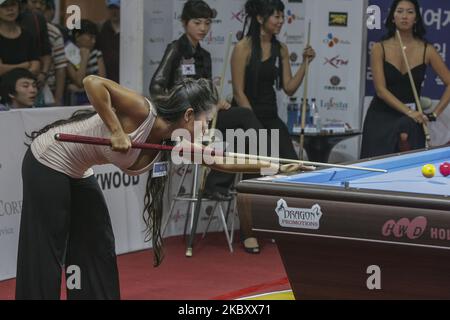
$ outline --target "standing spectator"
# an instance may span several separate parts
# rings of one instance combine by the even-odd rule
[[[43,13],[45,20],[58,28],[62,35],[64,39],[64,43],[69,40],[69,35],[68,30],[65,26],[58,24],[54,23],[55,14],[56,10],[55,1],[53,0],[41,0],[44,1],[44,8]]]
[[[69,81],[68,90],[71,94],[70,105],[79,105],[88,104],[89,101],[83,87],[83,79],[89,75],[97,75],[104,78],[106,75],[105,67],[102,52],[95,48],[96,40],[98,33],[97,25],[88,20],[82,19],[80,29],[74,29],[72,32],[72,42],[66,45],[66,56],[69,62],[69,64],[67,68]],[[71,52],[68,57],[67,54],[68,52]],[[72,50],[68,48],[72,46]]]
[[[119,74],[120,68],[120,0],[107,0],[106,4],[108,8],[109,15],[108,19],[101,28],[97,43],[100,51],[102,51],[106,68],[107,78],[116,82],[119,82],[120,78]]]
[[[40,65],[38,53],[31,34],[25,30],[16,22],[19,14],[19,0],[0,0],[0,78],[8,72],[16,68],[23,68],[28,70],[36,76],[40,70]]]
[[[63,35],[57,27],[49,22],[47,22],[48,36],[49,42],[51,46],[51,61],[47,76],[43,84],[48,86],[51,92],[53,100],[55,105],[63,105],[63,100],[65,85],[67,61],[65,56]],[[51,1],[36,1],[28,0],[28,6],[33,12],[44,15],[47,5]],[[48,101],[44,105],[48,105]]]
[[[29,108],[34,107],[35,101],[37,95],[36,78],[28,69],[17,68],[10,71],[3,76],[0,86],[0,93],[3,106],[0,105],[0,111],[3,110]]]
[[[48,75],[51,63],[51,47],[49,42],[47,24],[44,17],[33,8],[41,6],[41,0],[22,0],[23,10],[19,17],[19,22],[22,28],[32,34],[36,45],[39,59],[41,63],[39,72],[37,76],[38,84],[38,88],[42,88]]]

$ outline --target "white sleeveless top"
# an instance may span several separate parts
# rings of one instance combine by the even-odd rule
[[[60,142],[54,139],[55,134],[59,133],[70,134],[103,138],[111,138],[111,133],[98,114],[97,114],[85,120],[68,124],[54,128],[36,138],[31,145],[31,150],[36,159],[42,164],[64,174],[76,179],[87,178],[94,174],[91,167],[95,165],[112,164],[116,166],[129,175],[139,175],[151,170],[154,163],[160,159],[161,153],[156,156],[153,162],[141,170],[137,171],[128,170],[137,160],[141,150],[137,149],[130,149],[127,153],[113,152],[109,146],[98,146],[83,144]],[[150,111],[148,116],[142,124],[132,133],[129,136],[132,142],[145,143],[150,133],[156,119],[156,112],[150,102],[146,99],[148,103]]]

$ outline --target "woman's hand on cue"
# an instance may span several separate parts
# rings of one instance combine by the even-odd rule
[[[111,135],[111,149],[116,152],[119,152],[124,153],[128,152],[131,147],[131,141],[128,135],[122,130],[118,130]]]
[[[421,124],[425,123],[426,125],[429,121],[427,116],[417,111],[410,110],[407,114],[407,116],[408,116],[412,119],[417,123]]]
[[[303,62],[309,61],[307,62],[311,63],[314,60],[316,56],[316,52],[315,51],[311,46],[308,46],[304,49],[303,54]]]

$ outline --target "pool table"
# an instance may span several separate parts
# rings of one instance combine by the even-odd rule
[[[450,177],[443,177],[439,172],[439,164],[450,160],[450,146],[438,148],[394,155],[361,161],[354,165],[372,168],[387,169],[388,173],[379,173],[331,168],[282,177],[268,177],[241,182],[237,187],[239,207],[252,211],[253,229],[257,236],[275,239],[296,299],[450,299]],[[433,179],[422,177],[421,167],[428,163],[436,165],[438,171]]]

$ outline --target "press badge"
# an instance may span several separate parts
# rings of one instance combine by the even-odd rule
[[[182,75],[187,76],[196,75],[196,73],[195,64],[183,64],[182,67]]]
[[[157,178],[167,176],[168,168],[168,162],[158,162],[153,165],[152,178]]]
[[[182,75],[185,76],[189,76],[196,75],[195,60],[193,59],[184,59],[183,58],[181,68],[182,66]]]

